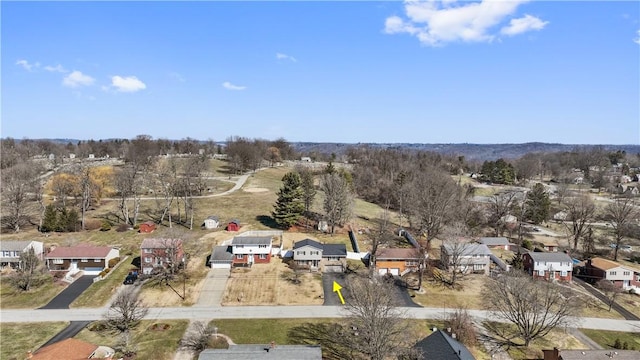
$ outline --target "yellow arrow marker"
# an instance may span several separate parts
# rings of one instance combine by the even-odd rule
[[[343,304],[344,306],[345,302],[340,290],[342,289],[342,286],[340,285],[335,281],[333,283],[333,292],[337,292],[338,295],[342,304]]]

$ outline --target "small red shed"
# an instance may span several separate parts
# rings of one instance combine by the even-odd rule
[[[235,219],[229,222],[227,226],[227,231],[239,231],[240,227],[240,225],[239,220]]]
[[[139,228],[139,232],[142,233],[149,233],[153,232],[156,228],[156,224],[152,221],[148,221],[141,224],[140,224]]]

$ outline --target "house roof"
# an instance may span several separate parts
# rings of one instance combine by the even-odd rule
[[[323,250],[323,244],[317,241],[310,239],[306,239],[295,242],[293,248],[294,250],[305,246],[310,246],[318,249]]]
[[[182,245],[182,239],[156,238],[145,238],[140,246],[141,249],[163,249],[175,247],[178,247]]]
[[[331,256],[334,257],[346,257],[347,255],[346,245],[344,244],[324,244],[323,247],[323,257]]]
[[[219,217],[217,216],[215,216],[211,215],[213,216],[209,216],[205,219],[208,220],[212,220],[219,221]]]
[[[320,346],[306,345],[276,345],[272,347],[269,345],[230,345],[228,349],[207,349],[201,352],[198,358],[200,360],[226,360],[265,359],[292,360],[322,360],[322,352]]]
[[[532,252],[530,251],[526,253],[535,261],[542,262],[567,262],[572,263],[572,259],[566,253],[560,252]]]
[[[442,247],[446,253],[451,253],[456,250],[461,256],[482,255],[490,255],[492,254],[488,247],[484,244],[470,243],[463,243],[461,249],[460,247],[456,248],[457,244],[452,244],[449,243],[442,245]]]
[[[424,360],[476,360],[465,346],[454,339],[442,330],[436,330],[432,334],[418,342],[413,346],[421,352],[419,359]]]
[[[233,255],[231,251],[230,246],[215,246],[213,249],[212,254],[210,258],[210,262],[216,261],[225,262],[229,261],[229,262],[233,260]]]
[[[97,246],[87,245],[81,244],[83,245],[79,245],[71,247],[58,247],[53,250],[44,257],[48,258],[103,258],[107,256],[114,249],[110,247],[104,246]]]
[[[232,245],[271,245],[272,241],[272,236],[235,236],[232,241]]]
[[[494,246],[507,245],[509,244],[509,240],[507,238],[503,237],[483,237],[479,239],[479,242],[488,246]]]
[[[32,360],[57,360],[61,359],[72,360],[88,359],[99,346],[84,341],[72,338],[69,338],[42,348],[35,352],[32,357]]]
[[[590,262],[592,266],[602,270],[607,270],[619,267],[622,267],[623,265],[613,261],[602,258],[597,257],[591,259]]]
[[[618,360],[635,360],[640,358],[640,352],[636,350],[560,350],[559,354],[562,360],[603,360],[612,358]]]
[[[382,249],[379,249],[376,255],[376,260],[392,260],[399,259],[397,260],[412,259],[419,259],[419,255],[418,251],[414,248],[386,248]]]
[[[20,241],[16,240],[11,240],[9,241],[0,241],[0,250],[5,251],[22,251],[33,241],[29,240],[23,241],[21,239]]]
[[[237,225],[240,225],[240,221],[237,219],[231,219],[233,220],[229,221],[229,223],[233,223]]]
[[[155,227],[156,226],[155,222],[151,221],[145,221],[147,222],[143,222],[143,223],[139,225],[143,226],[141,225],[151,226]]]

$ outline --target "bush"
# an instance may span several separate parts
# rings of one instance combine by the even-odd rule
[[[109,268],[107,268],[102,271],[106,272],[104,273],[107,274],[112,270]]]
[[[533,248],[533,246],[530,240],[526,239],[525,238],[522,242],[522,247],[523,247],[528,250],[532,250]]]
[[[102,223],[100,220],[96,219],[86,219],[85,222],[85,230],[94,230],[101,229]]]
[[[118,257],[117,257],[109,260],[108,264],[108,268],[112,268],[115,267],[116,264],[120,262],[120,258]]]
[[[106,276],[107,272],[104,270],[99,273],[99,277],[101,277],[101,278]]]
[[[103,221],[100,228],[100,231],[109,231],[111,228],[111,224],[107,221]]]
[[[89,331],[96,332],[96,331],[99,332],[104,331],[108,329],[107,324],[103,321],[96,321],[92,323],[87,327]]]
[[[127,231],[131,229],[131,226],[129,224],[123,223],[121,225],[120,223],[116,229],[117,232],[123,232]]]
[[[622,344],[619,338],[616,338],[614,343],[613,348],[618,349],[622,349]]]

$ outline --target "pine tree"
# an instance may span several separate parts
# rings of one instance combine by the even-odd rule
[[[537,183],[527,194],[526,207],[526,211],[525,215],[528,220],[535,224],[539,224],[549,218],[550,208],[550,202],[548,193],[545,191],[544,187],[541,183]]]
[[[282,178],[283,184],[277,195],[278,197],[272,215],[277,225],[283,228],[288,228],[297,222],[298,218],[302,215],[305,209],[305,206],[303,198],[303,191],[301,185],[301,179],[298,173],[293,172],[289,172]]]
[[[57,211],[53,205],[47,205],[45,209],[44,219],[42,225],[40,229],[41,232],[45,232],[56,231],[57,227],[58,220]]]

